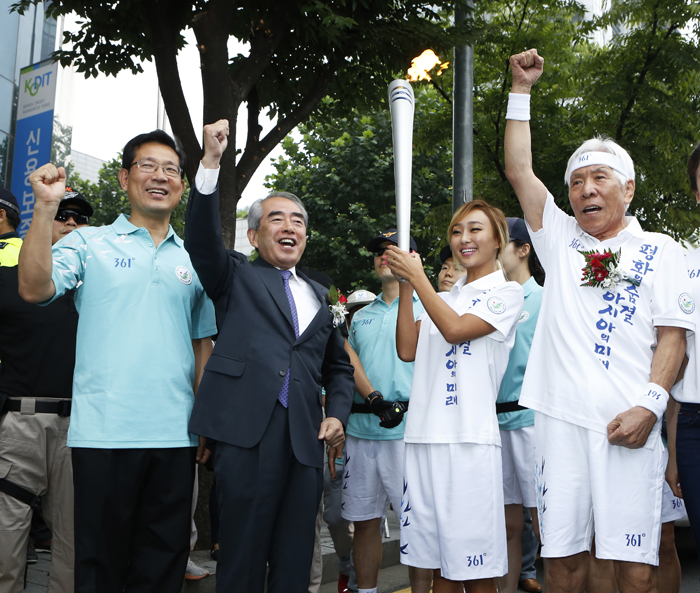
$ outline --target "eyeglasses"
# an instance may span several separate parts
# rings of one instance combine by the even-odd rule
[[[374,251],[375,257],[382,257],[387,249],[387,247],[379,247]]]
[[[142,171],[148,173],[155,173],[159,167],[163,170],[164,174],[169,177],[177,177],[181,175],[182,169],[178,166],[171,163],[162,164],[150,159],[141,159],[141,160],[133,163],[129,166],[131,167],[135,165]]]
[[[81,225],[87,225],[90,219],[89,217],[71,210],[64,209],[58,211],[55,217],[56,221],[64,222],[68,221],[69,218],[73,218],[76,224]]]

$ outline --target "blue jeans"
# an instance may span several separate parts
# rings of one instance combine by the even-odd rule
[[[679,476],[683,497],[697,550],[700,551],[700,404],[692,404],[682,403],[678,418],[677,431],[677,461]]]

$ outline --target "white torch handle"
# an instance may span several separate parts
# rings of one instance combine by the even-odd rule
[[[406,80],[395,80],[389,84],[388,93],[392,125],[396,198],[398,245],[403,251],[410,251],[411,190],[412,164],[412,143],[415,97],[411,86]]]

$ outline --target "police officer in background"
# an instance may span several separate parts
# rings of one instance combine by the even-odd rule
[[[53,533],[51,570],[48,589],[52,593],[72,593],[74,589],[73,576],[73,486],[70,453],[66,443],[70,411],[78,316],[71,291],[46,307],[25,303],[18,294],[17,260],[22,242],[15,230],[19,224],[19,209],[13,195],[6,190],[0,190],[0,357],[2,364],[0,381],[0,593],[14,593],[23,590],[27,546],[33,510],[40,496],[46,521]],[[67,189],[53,223],[52,244],[76,228],[88,225],[93,209],[81,193]]]
[[[0,188],[0,266],[17,266],[19,251],[22,241],[19,237],[16,230],[20,222],[19,207],[15,197],[8,189]]]

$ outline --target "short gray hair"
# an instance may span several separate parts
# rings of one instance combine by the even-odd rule
[[[273,191],[264,198],[256,200],[250,207],[248,213],[248,228],[258,231],[263,214],[263,202],[268,199],[278,197],[285,198],[292,201],[300,207],[304,220],[305,226],[308,226],[308,214],[300,198],[293,194],[288,192],[277,191]]]
[[[627,151],[616,143],[610,138],[606,136],[597,136],[586,141],[573,153],[568,162],[565,174],[565,183],[569,187],[572,172],[572,168],[578,157],[582,154],[592,152],[603,152],[615,155],[620,159],[625,170],[625,174],[614,170],[612,171],[623,186],[630,180],[635,181],[634,163]]]

